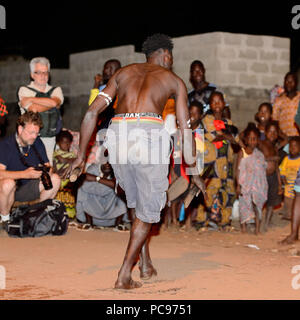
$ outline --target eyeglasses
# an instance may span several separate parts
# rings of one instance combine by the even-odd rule
[[[36,71],[33,73],[40,76],[41,75],[48,76],[49,74],[48,70],[47,72]]]
[[[38,132],[34,131],[29,131],[23,127],[23,131],[25,131],[28,135],[33,136],[39,136],[40,134],[38,130]]]

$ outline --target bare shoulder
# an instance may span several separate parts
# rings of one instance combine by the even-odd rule
[[[116,79],[118,79],[118,78],[131,72],[134,70],[137,70],[139,68],[139,64],[137,63],[132,63],[134,64],[130,64],[123,67],[119,69],[114,73],[113,77]]]
[[[170,74],[180,85],[184,85],[185,87],[185,84],[183,80],[176,74],[172,71],[170,70],[168,70]]]
[[[177,75],[172,71],[171,70],[167,70],[168,72],[168,77],[169,77],[172,82],[173,80],[174,86],[175,84],[178,93],[187,93],[187,89],[185,84],[183,80]]]

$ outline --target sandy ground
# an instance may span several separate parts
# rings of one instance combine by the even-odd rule
[[[291,273],[294,266],[300,265],[300,243],[282,246],[276,243],[289,233],[291,225],[287,222],[276,226],[266,233],[257,236],[251,233],[243,235],[236,229],[231,232],[209,231],[180,231],[173,227],[158,232],[152,237],[151,244],[152,260],[158,271],[158,276],[143,283],[143,287],[131,291],[113,289],[118,270],[122,262],[129,236],[128,232],[116,232],[111,229],[104,230],[80,231],[70,228],[65,236],[57,237],[27,238],[23,239],[9,238],[6,233],[0,231],[0,265],[4,267],[6,272],[5,289],[0,290],[0,300],[37,300],[41,299],[52,300],[74,299],[85,300],[156,300],[165,299],[169,300],[236,299],[300,299],[300,267],[296,274]],[[137,266],[133,270],[133,278],[138,280],[139,274]],[[252,248],[247,245],[254,245],[258,248]]]

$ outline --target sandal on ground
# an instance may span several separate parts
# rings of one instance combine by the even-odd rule
[[[79,223],[75,221],[71,221],[70,223],[69,221],[68,227],[73,228],[77,228],[79,224]]]
[[[77,230],[82,231],[88,231],[93,230],[93,229],[92,225],[88,224],[78,224],[78,226],[76,228]]]
[[[130,231],[130,229],[128,225],[124,224],[120,224],[113,228],[114,231],[121,232],[125,232]]]
[[[101,226],[93,226],[94,229],[103,230],[107,230],[111,229],[111,227]]]

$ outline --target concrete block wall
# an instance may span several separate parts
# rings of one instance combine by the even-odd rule
[[[144,62],[145,60],[144,55],[140,53],[135,52],[133,44],[128,46],[124,46],[86,52],[73,54],[70,55],[70,97],[74,97],[84,95],[89,95],[91,88],[93,88],[95,74],[102,73],[103,67],[105,62],[110,59],[118,59],[121,63],[122,66],[137,62]]]
[[[204,64],[206,68],[206,75],[208,80],[221,87],[241,87],[245,89],[251,88],[260,89],[270,89],[276,84],[282,84],[284,75],[289,71],[290,65],[290,39],[268,36],[261,36],[242,34],[237,34],[222,32],[209,33],[177,38],[174,39],[174,71],[183,78],[188,88],[191,89],[191,85],[189,82],[189,67],[191,62],[196,59],[201,60]]]
[[[0,93],[3,98],[6,102],[15,102],[17,98],[17,90],[20,85],[29,83],[30,79],[29,70],[29,62],[20,57],[16,58],[10,58],[6,61],[0,63]]]
[[[240,129],[244,128],[249,121],[253,121],[253,117],[260,103],[269,100],[269,91],[276,84],[282,85],[284,76],[289,71],[290,47],[290,40],[286,38],[217,32],[208,33],[174,38],[174,60],[173,71],[183,79],[188,89],[192,89],[189,79],[189,70],[191,62],[197,59],[203,61],[206,68],[206,77],[208,81],[216,84],[226,95],[226,99],[230,105],[232,113],[232,119]],[[64,122],[71,130],[79,130],[81,120],[86,110],[90,91],[93,85],[95,73],[102,72],[104,63],[109,59],[115,58],[120,60],[122,66],[137,62],[145,62],[144,54],[135,52],[133,45],[130,45],[72,54],[70,56],[70,69],[51,69],[52,84],[61,86],[65,96],[69,97],[64,106]],[[19,85],[29,83],[29,62],[21,58],[16,59],[12,58],[4,62],[0,62],[0,93],[7,102],[16,102],[16,91]]]
[[[51,69],[50,78],[51,82],[49,83],[54,86],[60,86],[62,89],[64,96],[68,97],[70,94],[70,70],[68,69]]]

